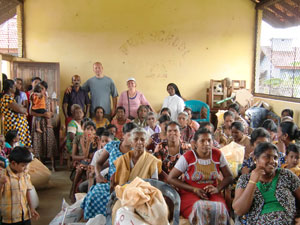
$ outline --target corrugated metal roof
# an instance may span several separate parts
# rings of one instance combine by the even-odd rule
[[[293,50],[294,51],[288,51],[284,50],[280,51],[276,50],[275,52],[270,46],[262,46],[261,49],[263,54],[271,61],[273,66],[277,68],[284,69],[294,69],[299,70],[300,68],[300,66],[296,65],[295,66],[295,62],[300,62],[300,48],[295,47]]]

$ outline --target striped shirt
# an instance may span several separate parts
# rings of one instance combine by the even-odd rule
[[[7,168],[0,171],[0,176],[7,176],[9,180],[5,183],[0,191],[1,196],[0,203],[0,207],[2,219],[2,223],[15,223],[30,219],[30,211],[29,204],[27,200],[27,191],[33,188],[30,180],[30,176],[26,173],[22,173],[16,174],[12,172],[12,171],[9,165]]]

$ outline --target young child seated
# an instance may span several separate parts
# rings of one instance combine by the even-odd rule
[[[298,145],[291,143],[293,144],[289,144],[286,150],[285,162],[287,162],[281,166],[281,168],[285,168],[290,170],[299,177],[300,177],[300,169],[299,164],[300,160],[300,148]]]
[[[87,179],[87,170],[94,153],[97,149],[97,143],[95,135],[96,130],[96,126],[93,121],[89,120],[83,124],[83,134],[76,136],[74,140],[73,139],[72,157],[74,168],[71,175],[71,180],[73,180],[72,186],[70,192],[70,198],[72,202],[75,202],[75,193],[77,192],[79,184]]]
[[[9,156],[9,160],[10,164],[6,169],[1,170],[0,175],[0,207],[2,219],[2,225],[11,224],[30,225],[31,223],[30,218],[38,219],[39,215],[32,205],[29,192],[33,187],[29,176],[26,170],[29,163],[33,160],[31,152],[25,147],[15,147]]]
[[[116,110],[116,114],[115,118],[111,121],[111,124],[115,125],[117,128],[116,134],[115,137],[117,137],[120,141],[123,137],[123,126],[127,123],[131,122],[132,121],[127,118],[126,119],[125,108],[122,106],[118,106]]]
[[[7,158],[14,147],[19,146],[23,146],[19,141],[20,139],[17,130],[10,130],[6,133],[5,138],[5,144],[3,150]]]
[[[3,150],[5,142],[5,139],[3,135],[1,133],[0,138],[0,167],[5,168],[6,168],[9,163],[7,158],[6,155],[5,151]]]
[[[109,171],[105,168],[104,167],[102,171],[98,171],[97,167],[98,169],[97,163],[101,156],[101,154],[105,145],[113,140],[113,137],[106,129],[102,130],[97,129],[96,133],[98,142],[97,140],[98,149],[95,153],[90,164],[89,182],[88,189],[88,191],[93,184],[94,186],[95,181],[95,177],[96,179],[98,178],[94,176],[100,173],[104,178],[105,172],[106,171],[107,172]]]
[[[36,85],[33,91],[34,91],[32,95],[31,94],[31,99],[32,105],[31,110],[35,112],[36,113],[43,114],[47,112],[46,105],[46,93],[44,87],[43,89],[41,85]],[[35,123],[36,131],[40,133],[43,133],[40,126],[41,117],[35,117]],[[52,127],[51,123],[51,119],[47,119],[47,127]]]

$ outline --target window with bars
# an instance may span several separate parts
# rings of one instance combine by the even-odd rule
[[[8,54],[16,56],[18,56],[18,32],[17,19],[17,15],[14,16],[14,17],[8,20],[2,24],[0,26],[0,53]]]
[[[276,29],[264,22],[262,22],[261,30],[259,64],[256,71],[255,82],[255,93],[276,96],[294,98],[300,98],[300,30],[300,26],[284,29]]]

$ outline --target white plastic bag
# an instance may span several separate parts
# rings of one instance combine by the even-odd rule
[[[39,200],[38,195],[34,186],[31,187],[33,187],[30,191],[29,189],[29,193],[32,205],[34,208],[35,210],[39,205]]]
[[[106,223],[106,217],[105,217],[101,214],[97,215],[96,217],[89,219],[87,223],[85,224],[88,225],[105,225]]]
[[[238,175],[238,171],[240,168],[243,162],[245,151],[245,147],[236,143],[237,142],[232,141],[231,143],[221,148],[220,151],[221,151],[228,162],[229,166],[230,169],[233,174],[234,178]]]
[[[84,199],[81,199],[75,202],[73,205],[69,206],[67,202],[66,204],[65,198],[64,200],[63,198],[62,209],[55,217],[50,223],[49,225],[64,225],[80,221],[81,218],[83,214],[83,211],[80,206],[83,200]]]
[[[113,225],[148,225],[148,223],[145,223],[142,218],[141,218],[136,214],[134,213],[133,209],[131,209],[127,207],[122,207],[118,209],[116,215],[115,224]]]

